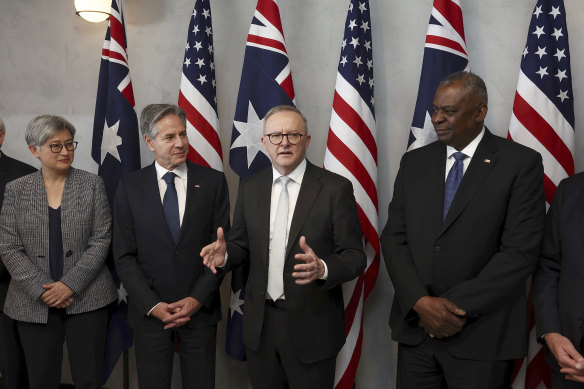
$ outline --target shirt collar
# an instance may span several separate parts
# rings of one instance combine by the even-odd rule
[[[303,176],[306,170],[306,168],[307,164],[306,159],[303,159],[301,163],[290,173],[286,176],[288,177],[293,181],[299,184],[302,182]],[[277,179],[283,175],[276,170],[272,164],[273,174],[273,185]]]
[[[171,171],[174,173],[180,178],[183,179],[187,179],[187,174],[188,170],[186,164],[186,162],[183,162],[174,169]],[[157,177],[158,180],[163,179],[162,178],[169,170],[163,167],[156,161],[155,166]]]
[[[480,142],[484,136],[485,132],[485,127],[483,126],[480,133],[464,148],[461,152],[467,156],[469,160],[472,158]],[[447,145],[447,158],[450,158],[454,153],[459,152],[454,147]]]

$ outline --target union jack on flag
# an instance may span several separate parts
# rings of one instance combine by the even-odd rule
[[[111,209],[119,179],[130,172],[140,169],[140,154],[138,124],[127,55],[123,0],[113,0],[108,27],[103,45],[94,120],[92,147],[92,157],[99,165],[98,173],[104,181]],[[131,346],[132,340],[129,329],[125,321],[127,309],[126,293],[118,278],[110,257],[107,262],[118,291],[118,308],[110,317],[106,350],[105,383],[122,352]]]
[[[562,179],[574,174],[574,109],[566,16],[563,0],[538,0],[531,18],[526,45],[523,51],[517,88],[509,130],[508,138],[532,148],[541,154],[544,167],[544,181],[546,201],[550,205],[557,186]],[[542,388],[551,388],[550,371],[544,359],[544,348],[537,343],[533,308],[530,304],[530,329],[528,358],[520,365],[516,366],[513,388],[537,389]]]
[[[209,0],[196,0],[190,21],[183,64],[178,104],[185,112],[187,117],[187,132],[190,144],[188,155],[188,160],[223,172],[222,151],[219,133],[219,125],[217,109],[215,67],[210,4]]]
[[[470,69],[469,60],[466,47],[462,11],[459,0],[434,0],[426,38],[422,68],[416,104],[408,141],[408,151],[425,145],[437,140],[433,126],[431,122],[432,102],[440,81],[447,76],[455,72]]]
[[[270,161],[261,143],[263,132],[263,119],[268,111],[274,106],[295,104],[293,84],[278,5],[275,0],[258,0],[247,39],[243,66],[233,126],[230,153],[230,166],[240,177],[244,178],[271,165]],[[242,340],[242,330],[244,297],[244,289],[248,269],[240,265],[232,273],[230,311],[227,327],[226,353],[235,359],[244,361],[245,355]]]
[[[377,183],[377,160],[376,127],[374,108],[374,89],[371,23],[369,1],[350,0],[346,21],[339,62],[324,164],[325,168],[346,177],[352,182],[363,233],[364,247],[367,258],[367,269],[356,279],[342,285],[345,304],[345,325],[346,341],[337,358],[336,365],[335,389],[349,389],[354,387],[355,377],[360,358],[363,336],[363,306],[376,281],[379,269],[378,210]]]
[[[263,119],[266,113],[273,107],[279,105],[296,105],[288,55],[286,49],[278,5],[275,0],[259,0],[252,20],[246,44],[245,54],[233,126],[230,153],[230,166],[241,178],[245,177],[270,165],[270,161],[261,143],[261,137],[263,133]]]

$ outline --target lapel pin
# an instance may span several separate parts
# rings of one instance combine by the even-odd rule
[[[200,185],[197,184],[193,186],[196,188],[200,188]]]
[[[489,159],[485,159],[484,162],[487,163],[491,163],[491,160]]]

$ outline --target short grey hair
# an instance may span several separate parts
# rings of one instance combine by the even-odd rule
[[[4,123],[1,117],[0,119],[0,133],[4,133],[6,130],[5,124]]]
[[[460,71],[451,74],[445,78],[440,82],[439,87],[451,85],[462,81],[462,86],[465,92],[465,95],[472,92],[478,96],[481,100],[484,105],[488,105],[488,95],[486,86],[482,78],[475,74],[471,72],[465,71]]]
[[[168,115],[175,115],[180,118],[185,128],[186,128],[186,114],[181,108],[176,105],[170,104],[149,104],[142,110],[140,118],[140,129],[143,135],[147,136],[151,139],[155,139],[158,132],[158,129],[156,123]]]
[[[279,105],[270,109],[266,114],[263,120],[264,120],[264,122],[263,129],[265,133],[266,128],[266,124],[269,118],[275,114],[282,112],[294,112],[298,114],[302,119],[306,132],[308,133],[307,119],[306,118],[302,113],[302,112],[295,107],[290,105]]]
[[[72,124],[62,117],[54,115],[41,115],[31,120],[26,129],[25,135],[25,139],[28,145],[39,147],[45,143],[50,137],[63,130],[68,130],[72,138],[74,138],[76,130]]]

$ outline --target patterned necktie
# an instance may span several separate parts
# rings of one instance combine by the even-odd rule
[[[175,243],[177,243],[180,229],[180,220],[177,193],[174,180],[176,174],[172,172],[168,172],[161,178],[166,182],[167,186],[163,199],[163,208],[168,226]]]
[[[444,221],[447,215],[454,197],[461,181],[464,173],[463,166],[464,168],[464,164],[463,160],[468,156],[460,152],[457,152],[452,155],[455,159],[455,161],[448,174],[445,184],[444,206],[443,211],[443,219]]]
[[[285,258],[289,205],[287,185],[291,178],[285,176],[281,176],[278,181],[282,186],[281,192],[279,198],[274,221],[274,227],[269,258],[268,281],[267,291],[270,297],[275,301],[281,297],[284,293],[283,282],[283,274]]]

